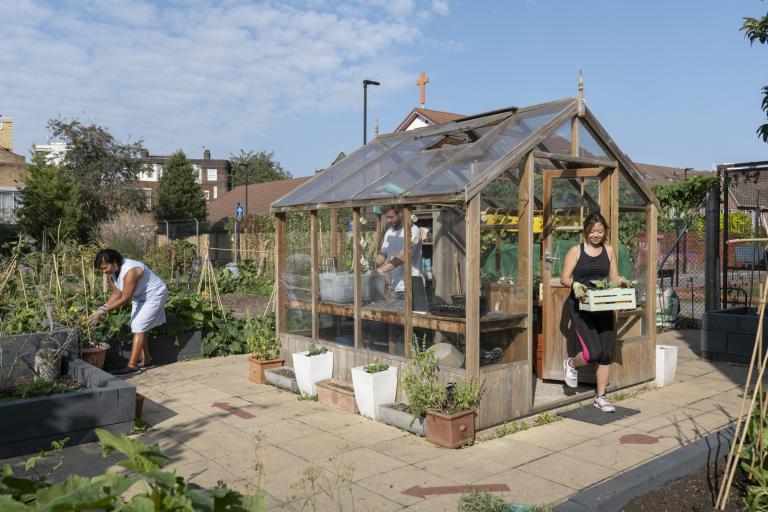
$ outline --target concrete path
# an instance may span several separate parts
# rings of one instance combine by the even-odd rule
[[[165,454],[171,457],[170,469],[205,487],[221,482],[248,494],[262,488],[270,497],[270,510],[455,511],[459,495],[451,487],[473,484],[505,484],[510,490],[502,493],[506,501],[533,505],[558,503],[580,491],[695,440],[732,422],[738,414],[741,389],[747,370],[744,366],[708,362],[697,357],[699,331],[672,331],[659,335],[658,344],[675,344],[679,349],[676,383],[668,388],[626,391],[620,405],[642,411],[638,414],[602,427],[568,419],[482,442],[461,450],[445,450],[398,429],[310,401],[297,400],[297,395],[247,381],[247,359],[241,356],[186,362],[151,369],[130,379],[146,397],[143,418],[153,427],[140,438],[147,443],[158,443]],[[98,445],[92,444],[64,449],[65,463],[54,475],[61,480],[69,473],[92,475],[114,465],[115,458],[102,459]],[[17,458],[6,461],[19,468],[24,459]],[[232,406],[248,414],[234,414]]]

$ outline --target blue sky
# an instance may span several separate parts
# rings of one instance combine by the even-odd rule
[[[760,109],[760,88],[768,83],[768,46],[751,46],[738,30],[743,16],[764,16],[768,4],[757,0],[593,1],[553,0],[466,1],[450,0],[320,0],[269,2],[237,0],[66,0],[56,1],[0,0],[4,50],[0,52],[0,114],[15,118],[16,152],[26,154],[33,143],[47,141],[46,121],[53,117],[77,118],[103,125],[123,141],[142,139],[152,154],[166,154],[178,148],[197,158],[206,146],[215,157],[225,158],[241,149],[273,151],[284,167],[299,177],[327,166],[341,150],[349,153],[362,143],[362,78],[378,79],[383,85],[369,89],[369,137],[377,118],[382,132],[392,131],[419,101],[416,80],[422,68],[430,76],[425,107],[468,115],[513,105],[521,106],[575,95],[578,70],[584,69],[586,102],[622,149],[636,162],[708,169],[715,163],[768,159],[768,146],[754,134],[764,117]]]

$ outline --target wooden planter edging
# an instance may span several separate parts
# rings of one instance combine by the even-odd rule
[[[202,357],[201,345],[202,341],[201,331],[190,331],[177,336],[171,335],[151,335],[148,340],[150,353],[154,364],[163,364],[176,362],[184,360]],[[104,366],[105,370],[115,370],[123,368],[127,365],[131,351],[131,338],[120,340],[112,340]]]
[[[0,421],[0,459],[36,452],[42,449],[50,449],[52,441],[69,438],[68,446],[97,440],[94,430],[100,427],[114,433],[129,433],[133,428],[136,387],[78,359],[66,360],[67,374],[88,387],[87,389],[45,397],[0,401],[0,417],[11,421]]]
[[[701,345],[702,357],[712,360],[745,364],[749,363],[753,351],[759,318],[757,314],[750,314],[745,307],[726,310],[707,311],[702,318]],[[768,325],[764,320],[763,327],[763,335],[764,339],[768,338]],[[768,348],[768,344],[764,344],[763,351],[763,357]]]

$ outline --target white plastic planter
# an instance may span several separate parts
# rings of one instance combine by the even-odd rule
[[[301,394],[312,395],[316,395],[317,391],[315,383],[319,381],[332,378],[333,370],[333,353],[329,351],[323,354],[309,357],[307,351],[292,354],[293,366],[298,386]]]
[[[360,414],[378,421],[380,417],[379,405],[395,401],[397,386],[397,367],[391,366],[386,370],[374,373],[368,373],[364,371],[363,366],[351,368],[353,385],[355,393],[355,397]]]
[[[671,385],[674,381],[676,370],[678,347],[667,345],[656,345],[656,376],[655,381],[657,387],[663,387]]]

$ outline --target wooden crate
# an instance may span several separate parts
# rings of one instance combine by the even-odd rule
[[[634,288],[611,288],[613,289],[599,290],[587,289],[587,295],[586,302],[579,302],[580,310],[593,312],[600,311],[627,310],[632,310],[636,309],[636,293]]]

